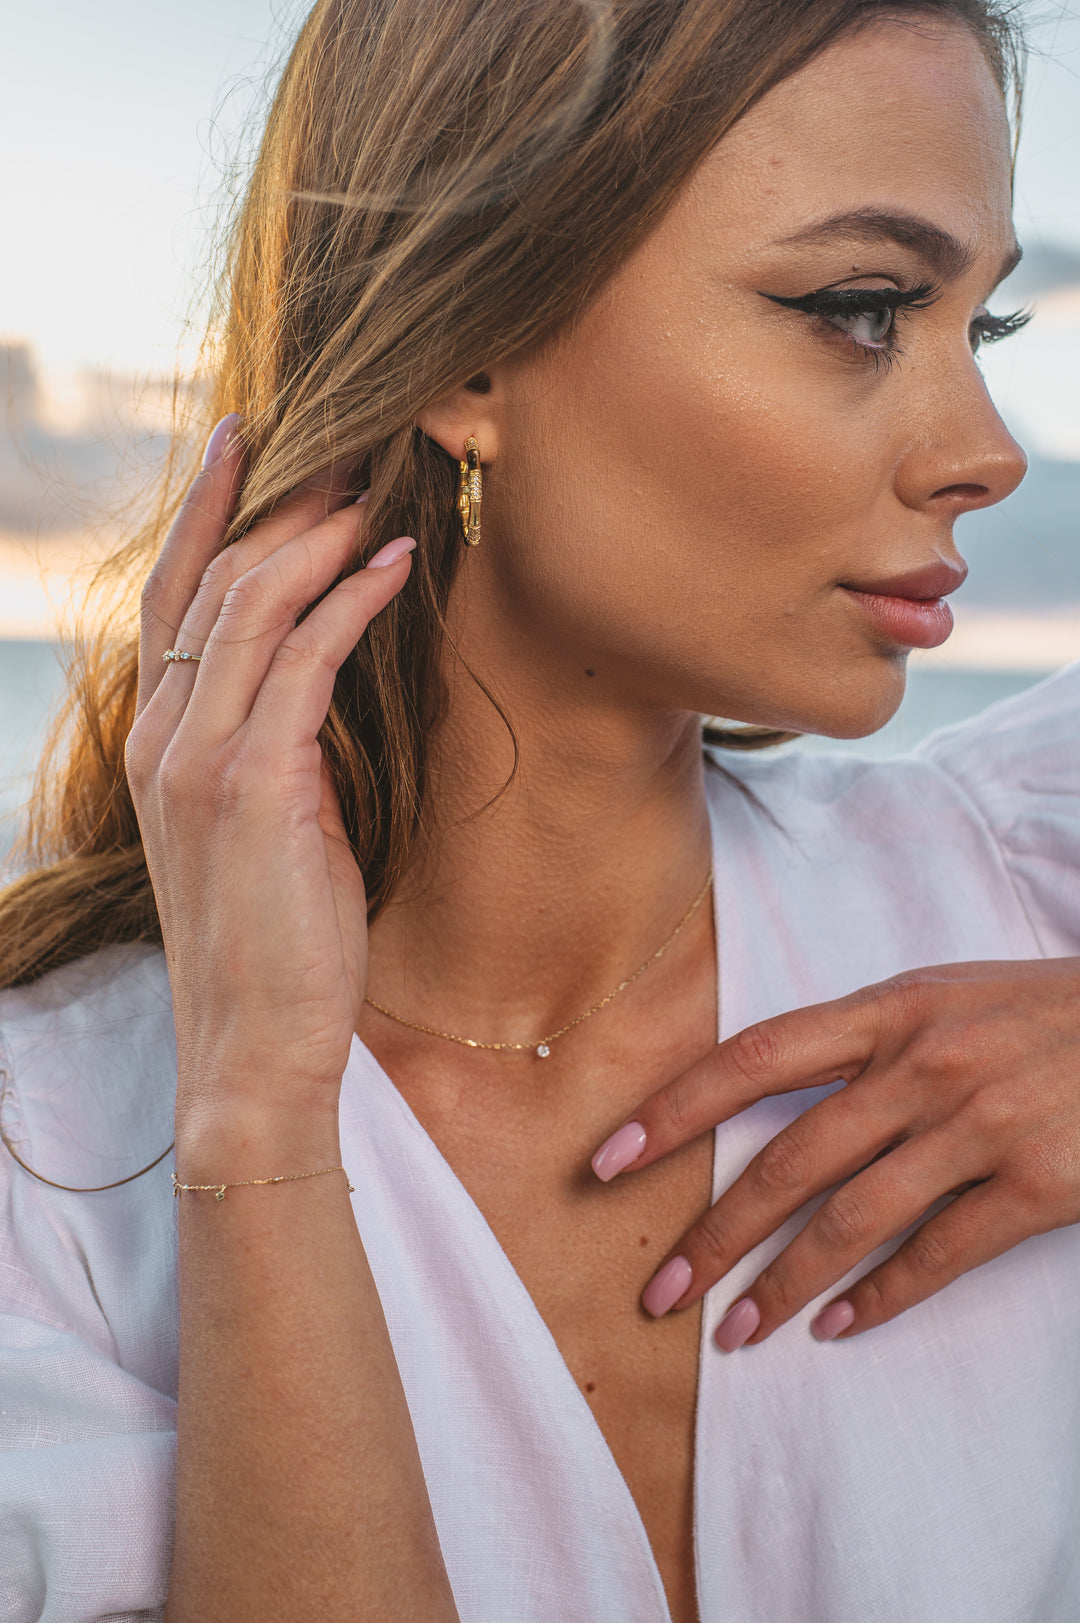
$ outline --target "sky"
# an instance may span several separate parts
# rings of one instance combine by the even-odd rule
[[[119,371],[169,369],[205,260],[205,240],[224,172],[248,112],[259,105],[269,69],[285,40],[288,23],[307,8],[286,0],[50,0],[7,9],[4,24],[4,92],[0,100],[0,149],[6,156],[0,179],[7,242],[0,266],[0,335],[30,339],[49,370],[109,366]]]
[[[53,0],[9,9],[4,26],[5,83],[0,105],[0,186],[5,222],[5,252],[0,258],[0,341],[30,341],[55,405],[84,369],[119,375],[172,373],[176,357],[194,354],[199,324],[184,328],[206,284],[207,245],[231,161],[242,149],[243,131],[255,128],[273,73],[307,8],[303,0],[93,0]],[[1080,252],[1080,0],[1029,0],[1022,8],[1029,21],[1033,50],[1017,183],[1017,226],[1027,244],[1065,244]],[[986,371],[994,395],[1038,455],[1080,460],[1080,274],[1074,296],[1056,295],[1028,332],[986,356]]]

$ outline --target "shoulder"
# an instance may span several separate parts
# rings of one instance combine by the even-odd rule
[[[935,732],[908,754],[878,760],[844,752],[812,754],[796,750],[745,756],[730,750],[711,750],[708,757],[722,770],[713,775],[712,798],[721,797],[736,784],[773,809],[850,801],[863,807],[890,808],[901,818],[907,805],[929,794],[938,799],[967,800],[976,813],[987,821],[994,802],[1004,799],[1015,804],[1017,796],[1080,795],[1080,661],[1019,694],[995,704],[962,723]]]
[[[845,830],[850,837],[877,843],[903,838],[907,830],[923,826],[928,803],[934,803],[936,811],[965,816],[964,797],[931,760],[913,754],[881,759],[843,751],[809,752],[796,745],[749,755],[729,750],[710,750],[706,755],[712,770],[707,773],[708,796],[713,809],[731,816],[733,807],[741,807],[751,822],[771,824],[776,834],[798,842],[820,835],[824,839]]]
[[[986,824],[1010,874],[1019,899],[1043,952],[1051,956],[1080,954],[1080,663],[1076,663],[1019,695],[996,704],[970,722],[934,734],[918,751],[964,794]]]
[[[167,1159],[148,1175],[103,1192],[98,1187],[136,1174],[171,1144],[175,1072],[171,1006],[163,955],[144,946],[106,948],[24,987],[0,991],[0,1102],[5,1144],[51,1185],[32,1175],[0,1145],[0,1424],[0,1503],[0,1593],[26,1599],[17,1616],[62,1616],[160,1616],[140,1609],[165,1591],[179,1361],[175,1215]],[[99,1559],[105,1530],[112,1557]]]
[[[781,841],[808,863],[846,869],[852,877],[887,864],[897,883],[917,882],[923,892],[938,884],[951,899],[991,889],[1024,920],[1040,951],[1048,955],[1080,953],[1080,663],[957,725],[937,732],[908,754],[884,759],[793,751],[746,758],[733,751],[711,752],[721,771],[709,773],[712,811],[728,825],[741,823],[748,843]]]
[[[989,808],[1001,795],[1013,800],[1018,793],[1080,793],[1080,661],[1012,697],[998,702],[964,723],[940,730],[923,742],[913,754],[932,762]]]
[[[110,1182],[140,1168],[171,1140],[176,1070],[172,1007],[164,956],[161,950],[135,944],[109,947],[51,973],[30,985],[0,991],[0,1115],[6,1135],[34,1168],[55,1181],[82,1186]]]
[[[176,1073],[172,1009],[163,954],[145,945],[106,948],[26,986],[0,991],[0,1310],[0,1364],[12,1337],[37,1359],[75,1358],[69,1381],[109,1383],[115,1363],[166,1393],[176,1388],[175,1227],[170,1171]],[[84,1359],[93,1361],[93,1374],[85,1375]]]

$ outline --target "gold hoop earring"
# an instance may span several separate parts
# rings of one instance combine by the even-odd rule
[[[472,435],[465,442],[465,460],[460,462],[460,486],[458,504],[465,544],[469,546],[480,545],[481,529],[482,476],[478,442]]]

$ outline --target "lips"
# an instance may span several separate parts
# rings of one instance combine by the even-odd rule
[[[847,590],[873,596],[900,599],[916,602],[930,602],[941,598],[956,590],[964,581],[968,572],[968,566],[960,560],[955,564],[940,562],[898,576],[841,582]]]
[[[967,574],[967,566],[960,560],[956,565],[939,561],[934,564],[897,576],[842,583],[841,588],[868,619],[877,637],[901,646],[928,649],[940,646],[948,637],[953,627],[952,612],[943,598],[961,585]]]

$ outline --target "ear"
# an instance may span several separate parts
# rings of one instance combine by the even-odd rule
[[[498,454],[498,398],[497,389],[488,373],[479,373],[467,383],[420,412],[416,419],[417,426],[456,460],[465,460],[465,441],[472,435],[478,443],[481,463],[493,462]]]

